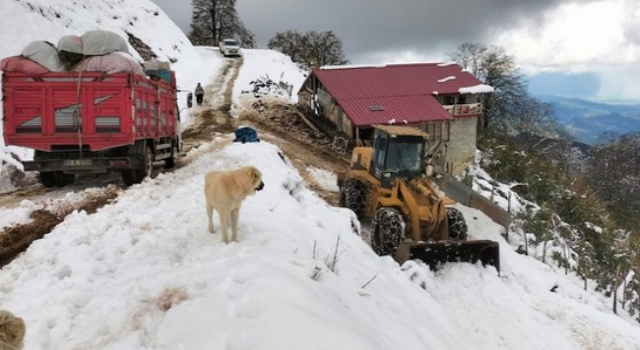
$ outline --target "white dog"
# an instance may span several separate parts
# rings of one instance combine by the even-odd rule
[[[264,185],[261,172],[256,168],[252,166],[248,166],[230,171],[214,171],[208,172],[205,176],[205,185],[204,190],[206,201],[206,208],[208,219],[208,229],[212,234],[215,230],[212,218],[214,210],[218,211],[222,230],[222,238],[225,243],[229,243],[228,228],[228,222],[231,220],[232,240],[237,242],[237,237],[239,213],[242,203],[247,196],[255,194],[255,192],[263,189]]]

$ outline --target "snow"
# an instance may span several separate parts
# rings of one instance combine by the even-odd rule
[[[328,170],[314,167],[308,167],[306,170],[310,173],[313,178],[318,184],[321,187],[325,190],[329,191],[338,192],[339,190],[337,183],[337,179],[336,174]]]
[[[329,65],[321,66],[320,69],[326,70],[339,69],[343,69],[364,68],[383,68],[387,66],[386,64],[347,64],[345,65]]]
[[[24,349],[311,349],[443,349],[479,350],[514,349],[640,349],[640,325],[623,312],[615,316],[611,310],[612,300],[590,288],[584,291],[579,277],[516,252],[502,236],[504,229],[479,211],[457,204],[467,219],[471,239],[488,239],[500,242],[501,271],[479,265],[449,264],[435,273],[416,261],[400,266],[389,257],[377,257],[361,237],[353,212],[330,206],[308,187],[296,169],[279,155],[279,148],[267,142],[241,144],[228,142],[229,135],[219,134],[187,155],[193,161],[179,169],[126,189],[98,188],[72,192],[61,198],[22,202],[17,208],[0,210],[0,228],[29,221],[28,214],[37,209],[63,210],[91,195],[108,190],[118,191],[118,198],[93,214],[74,211],[47,236],[33,243],[26,252],[0,270],[0,306],[23,318],[28,326]],[[106,29],[118,29],[121,23],[112,19],[115,14],[128,18],[138,17],[135,27],[149,44],[178,43],[185,38],[160,10],[158,16],[148,16],[148,9],[158,10],[151,2],[86,1],[87,11],[78,16],[65,0],[43,0],[30,3],[62,12],[60,23],[42,17],[16,1],[1,6],[5,18],[2,35],[8,39],[0,54],[11,55],[32,40],[78,34],[99,24]],[[230,169],[246,165],[257,166],[263,174],[265,189],[246,199],[240,214],[239,242],[223,245],[219,234],[207,233],[202,180],[206,171]],[[266,50],[244,50],[243,62],[233,89],[234,110],[238,112],[249,97],[242,93],[253,79],[267,76],[299,87],[305,76],[285,56]],[[191,89],[199,82],[209,86],[226,62],[213,47],[192,48],[187,42],[175,54],[180,60],[174,65],[182,89]],[[308,167],[310,173],[326,191],[336,191],[334,175],[323,169]],[[39,22],[42,26],[20,26],[15,18]],[[172,50],[170,46],[162,46],[163,52]],[[64,26],[73,19],[71,29]]]
[[[457,78],[454,76],[448,76],[444,78],[438,80],[438,83],[443,83],[449,81],[454,80]]]
[[[439,67],[445,67],[454,65],[458,65],[458,63],[454,61],[450,61],[448,62],[443,62],[438,64]]]
[[[491,93],[495,90],[491,86],[484,84],[479,84],[477,85],[468,87],[464,87],[459,89],[459,93],[464,94],[474,94],[487,93]]]

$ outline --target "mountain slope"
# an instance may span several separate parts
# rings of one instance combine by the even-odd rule
[[[544,95],[539,95],[538,98],[551,105],[560,124],[567,132],[581,142],[589,144],[593,144],[600,140],[607,133],[613,133],[619,135],[640,131],[640,105],[618,105],[594,102],[578,99]]]

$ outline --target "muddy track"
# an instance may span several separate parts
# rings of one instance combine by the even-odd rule
[[[184,145],[183,153],[187,153],[193,148],[212,140],[212,136],[216,133],[229,133],[235,130],[232,119],[229,114],[232,103],[233,83],[236,79],[243,62],[242,57],[235,59],[227,59],[219,71],[215,80],[209,85],[205,87],[205,93],[203,106],[194,106],[195,118],[190,126],[182,132],[182,137]],[[178,168],[189,163],[186,160],[178,163]]]
[[[100,195],[91,196],[78,206],[70,207],[56,213],[43,209],[32,212],[31,217],[32,221],[29,223],[6,228],[0,233],[0,268],[4,266],[10,262],[21,253],[27,249],[32,242],[41,238],[52,230],[66,218],[66,216],[75,211],[85,211],[89,214],[93,214],[99,209],[108,204],[112,203],[117,197],[119,192],[115,188]]]

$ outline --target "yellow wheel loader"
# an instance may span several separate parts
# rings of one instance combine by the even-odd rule
[[[338,173],[338,184],[340,188],[340,206],[352,209],[360,219],[366,218],[371,219],[371,247],[379,255],[390,255],[400,263],[412,259],[421,260],[435,270],[441,264],[449,262],[466,262],[475,263],[479,261],[486,265],[494,266],[499,272],[499,243],[488,240],[467,240],[467,226],[461,211],[447,206],[455,202],[437,191],[425,170],[424,154],[428,140],[428,134],[416,128],[407,126],[377,125],[374,128],[372,147],[356,147],[353,151],[349,171]]]

